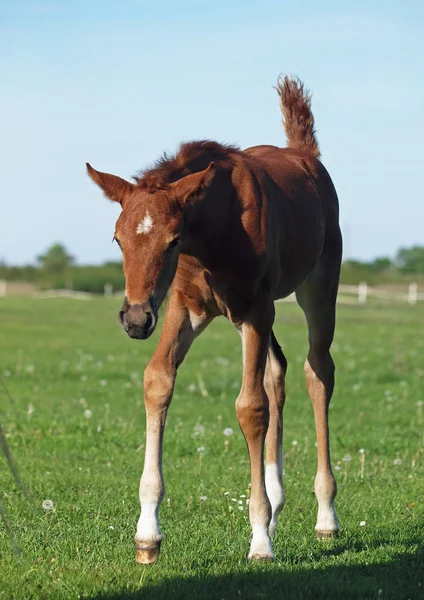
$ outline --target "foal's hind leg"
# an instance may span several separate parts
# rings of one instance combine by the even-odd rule
[[[283,434],[283,410],[285,402],[285,376],[287,368],[287,361],[272,331],[269,345],[264,382],[266,391],[269,401],[269,409],[270,415],[268,429],[266,437],[266,462],[265,479],[267,495],[271,505],[272,514],[269,526],[269,536],[274,537],[278,517],[285,503],[285,496],[283,482],[282,442]]]
[[[337,491],[336,483],[331,467],[329,441],[328,410],[334,387],[334,376],[335,366],[329,351],[333,339],[335,324],[335,304],[337,289],[337,281],[330,288],[330,293],[325,284],[321,287],[318,275],[313,274],[310,281],[305,283],[297,293],[297,299],[305,314],[307,321],[309,333],[309,351],[305,366],[305,370],[308,390],[313,406],[316,428],[318,457],[317,472],[314,488],[318,503],[318,513],[316,527],[317,536],[323,538],[331,537],[338,533],[338,523],[334,505],[334,501]]]

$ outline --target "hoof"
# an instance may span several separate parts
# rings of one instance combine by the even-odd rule
[[[136,562],[143,565],[156,563],[158,559],[160,551],[160,541],[158,544],[154,545],[147,546],[139,545],[136,546]]]
[[[337,538],[338,536],[338,530],[333,531],[329,530],[316,530],[316,535],[317,539],[322,540],[333,540]]]
[[[268,561],[270,562],[274,560],[274,556],[273,555],[265,554],[252,554],[254,555],[249,555],[248,560],[251,562],[263,562]]]

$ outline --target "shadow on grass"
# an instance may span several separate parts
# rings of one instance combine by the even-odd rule
[[[147,599],[152,600],[167,599],[178,600],[182,599],[225,600],[244,598],[249,599],[335,599],[339,600],[349,599],[416,600],[424,598],[424,553],[422,548],[417,554],[402,554],[388,562],[375,564],[328,566],[323,567],[264,564],[254,565],[247,571],[219,576],[210,575],[200,576],[180,576],[168,578],[155,585],[146,585],[139,590],[130,592],[125,590],[94,596],[97,600],[121,599],[126,600]]]

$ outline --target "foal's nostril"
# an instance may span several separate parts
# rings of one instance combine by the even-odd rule
[[[124,325],[124,315],[125,313],[122,309],[119,313],[119,321],[122,326]]]
[[[144,329],[145,331],[149,331],[151,327],[153,322],[153,318],[152,313],[148,312],[146,314],[146,320],[144,325]]]

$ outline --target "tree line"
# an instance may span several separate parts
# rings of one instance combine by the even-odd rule
[[[71,289],[96,293],[103,293],[105,284],[111,284],[114,291],[124,290],[125,282],[120,261],[112,261],[106,262],[102,265],[77,265],[74,258],[62,243],[54,243],[44,253],[36,257],[36,263],[24,266],[10,266],[4,262],[0,262],[0,280],[28,282],[32,283],[40,289]],[[407,248],[400,248],[394,257],[379,257],[369,262],[354,260],[348,260],[343,263],[341,274],[341,282],[347,284],[357,284],[361,281],[365,281],[370,284],[389,283],[407,283],[413,281],[424,282],[424,246],[415,246]]]

